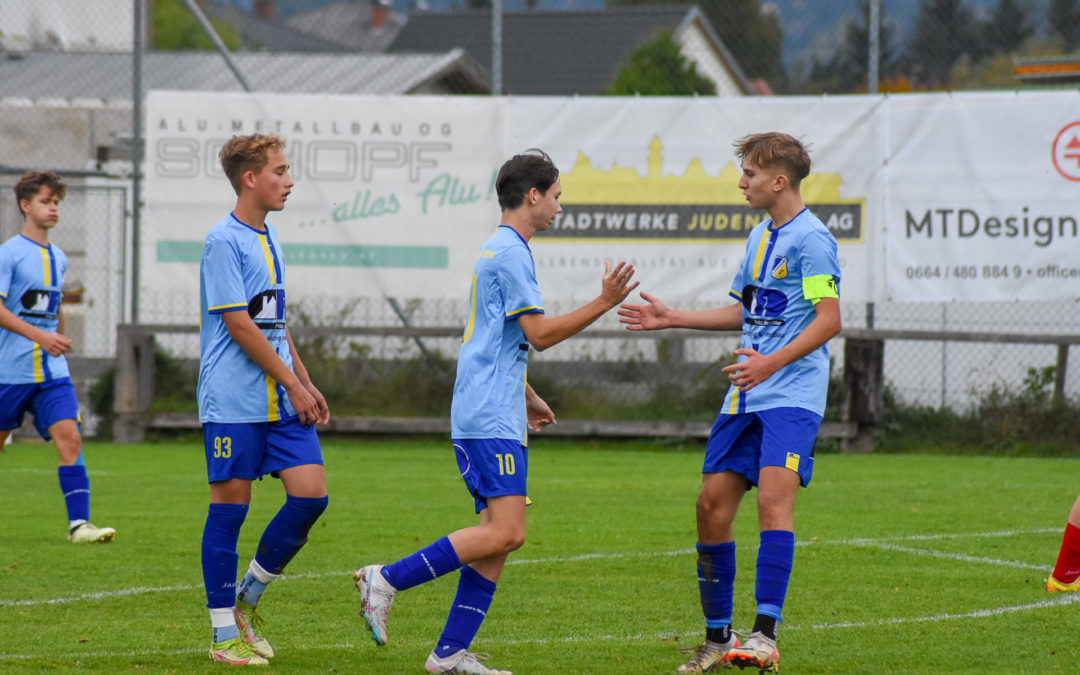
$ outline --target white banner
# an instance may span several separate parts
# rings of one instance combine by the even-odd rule
[[[221,169],[217,153],[231,135],[274,131],[287,139],[286,151],[295,185],[284,210],[268,216],[279,232],[288,266],[287,283],[290,304],[317,296],[455,297],[465,294],[477,250],[498,224],[499,210],[493,188],[494,172],[505,158],[505,101],[470,97],[366,97],[150,92],[147,107],[147,198],[141,248],[141,316],[142,320],[198,319],[198,263],[205,234],[232,209],[237,198]]]
[[[1080,258],[1077,254],[1080,223],[1080,95],[1070,92],[916,95],[891,98],[889,109],[886,234],[888,296],[893,301],[980,301],[1080,299]]]
[[[546,302],[583,301],[596,295],[605,260],[627,260],[637,265],[643,288],[676,305],[724,303],[747,233],[765,214],[749,210],[737,186],[739,171],[732,143],[748,133],[780,129],[809,143],[814,166],[802,189],[807,204],[831,228],[839,244],[844,302],[1080,298],[1080,265],[1069,254],[1078,241],[1076,205],[1080,181],[1080,97],[1075,92],[1012,94],[719,98],[545,98],[387,97],[151,92],[147,106],[147,196],[141,235],[140,319],[191,322],[197,318],[198,261],[203,237],[236,201],[216,157],[223,142],[232,135],[268,130],[284,135],[296,185],[285,210],[270,216],[285,245],[290,303],[324,296],[464,299],[475,255],[500,219],[493,176],[508,156],[534,146],[546,150],[561,168],[563,214],[549,231],[536,235],[532,245]]]

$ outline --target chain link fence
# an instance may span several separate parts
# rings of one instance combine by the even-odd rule
[[[142,5],[146,50],[138,78],[133,67],[138,0],[5,0],[0,34],[0,239],[12,236],[20,226],[10,187],[24,169],[45,168],[60,172],[71,184],[54,240],[69,254],[67,324],[76,356],[109,358],[115,351],[115,324],[131,320],[132,168],[133,87],[244,89],[370,94],[503,92],[512,95],[800,95],[1019,88],[1061,81],[1016,79],[1014,64],[1025,59],[1063,59],[1080,45],[1080,0],[704,0],[692,5],[636,0],[503,0],[502,35],[492,32],[491,0],[145,0]],[[737,342],[733,335],[682,337],[606,337],[573,340],[534,358],[530,375],[549,383],[580,381],[609,384],[618,405],[657,405],[679,388],[696,390],[714,410],[724,392],[718,370]],[[1052,346],[889,341],[884,373],[899,398],[915,406],[969,408],[994,385],[1015,390],[1029,385],[1031,372],[1056,365]],[[1028,303],[843,303],[845,327],[1067,334],[1080,332],[1080,304]],[[300,323],[348,326],[458,326],[466,315],[464,286],[459,295],[436,301],[329,295],[291,310]],[[347,362],[418,362],[419,372],[437,373],[455,359],[459,338],[342,337],[309,344],[320,351],[329,378]],[[142,323],[190,323],[197,319],[197,292],[138,311]],[[198,358],[197,335],[161,334],[159,344],[179,358]],[[205,16],[234,60],[232,68],[200,24]],[[612,313],[593,327],[610,332],[620,327]],[[559,314],[574,308],[549,297],[548,312]],[[842,370],[843,341],[832,348],[836,372]],[[1066,395],[1080,396],[1080,379],[1068,379]],[[578,408],[590,414],[606,414],[585,400]],[[670,414],[704,415],[690,404]],[[437,60],[440,76],[429,75]]]

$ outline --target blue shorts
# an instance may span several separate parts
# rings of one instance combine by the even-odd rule
[[[10,431],[21,426],[26,412],[30,412],[34,419],[34,425],[40,435],[46,440],[52,440],[47,430],[56,422],[67,419],[72,419],[79,423],[80,417],[76,392],[69,376],[44,382],[25,384],[0,384],[0,431]]]
[[[454,439],[453,442],[460,473],[475,501],[476,513],[480,513],[487,505],[487,498],[510,495],[527,496],[526,485],[528,461],[527,447],[514,440],[504,439]]]
[[[323,464],[320,444],[314,425],[301,425],[297,416],[284,421],[254,423],[223,423],[209,422],[203,424],[204,444],[209,483],[237,478],[251,480],[292,467],[310,464]]]
[[[753,485],[757,486],[760,467],[765,466],[782,466],[798,472],[803,488],[810,482],[814,461],[813,449],[822,417],[806,409],[791,407],[784,407],[746,413],[719,415],[708,438],[702,473],[733,471],[742,475]]]

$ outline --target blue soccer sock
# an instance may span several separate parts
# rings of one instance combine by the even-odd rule
[[[58,465],[58,474],[59,484],[64,497],[70,525],[72,526],[89,520],[90,495],[88,478],[85,465],[79,462],[73,465]]]
[[[760,547],[758,552],[755,591],[758,617],[769,617],[775,620],[772,624],[782,621],[781,613],[793,564],[794,544],[794,532],[783,530],[767,530],[760,533]]]
[[[229,608],[234,607],[237,566],[238,561],[237,544],[240,531],[249,507],[243,504],[210,503],[202,541],[202,563],[204,582],[209,609]]]
[[[487,579],[468,565],[461,567],[457,592],[444,629],[436,647],[436,655],[442,659],[463,649],[468,649],[482,623],[491,604],[496,587],[495,583]]]
[[[735,555],[735,545],[733,541],[719,544],[697,544],[698,557],[697,564],[697,572],[700,598],[707,629],[722,629],[730,626],[732,620],[733,604],[733,588],[736,570]]]
[[[328,505],[328,497],[308,498],[287,495],[286,501],[264,531],[259,543],[255,559],[263,569],[273,575],[279,575],[291,560],[307,542],[307,534]]]
[[[444,537],[390,565],[385,566],[382,570],[383,577],[399,591],[413,587],[434,579],[460,568],[461,563],[448,537]]]

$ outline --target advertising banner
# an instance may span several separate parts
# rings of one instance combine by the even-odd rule
[[[357,97],[268,94],[152,92],[148,96],[146,157],[147,201],[141,236],[140,313],[145,321],[198,319],[198,266],[205,234],[232,209],[237,198],[221,169],[218,154],[224,142],[234,135],[269,131],[284,136],[294,186],[283,211],[270,213],[267,219],[278,230],[286,258],[288,303],[312,297],[440,297],[465,295],[476,252],[498,224],[499,210],[493,188],[494,174],[505,155],[505,101],[466,97]]]
[[[888,297],[894,301],[986,301],[1080,299],[1080,94],[1075,92],[1005,93],[902,96],[889,101],[886,237]]]
[[[217,152],[229,136],[264,130],[283,134],[296,185],[284,211],[269,215],[284,242],[290,303],[317,296],[464,300],[478,248],[500,222],[493,176],[510,155],[534,147],[546,150],[560,168],[563,213],[530,242],[546,302],[582,302],[598,294],[605,261],[627,260],[637,267],[642,288],[677,306],[724,304],[750,229],[768,215],[748,208],[738,185],[740,170],[733,143],[747,134],[778,129],[802,139],[809,146],[814,167],[802,187],[803,199],[837,238],[842,271],[841,301],[1041,300],[1080,297],[1080,265],[1074,252],[1080,233],[1080,96],[1075,92],[885,96],[709,98],[560,98],[386,97],[174,92],[151,92],[147,106],[146,201],[140,247],[141,320],[193,321],[197,316],[198,261],[204,236],[234,205],[235,196],[219,167]]]

